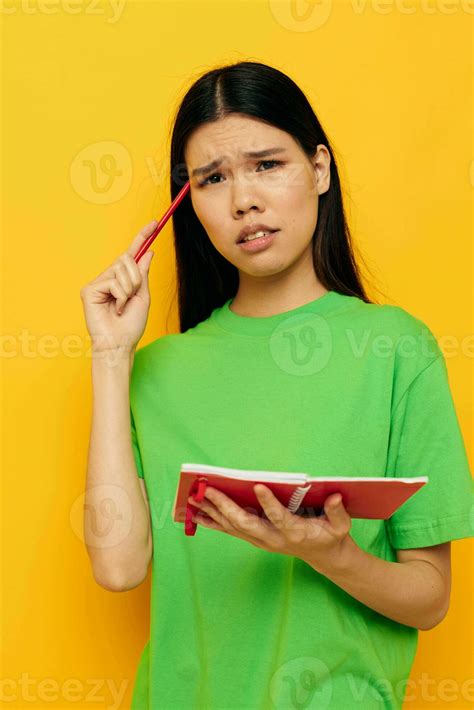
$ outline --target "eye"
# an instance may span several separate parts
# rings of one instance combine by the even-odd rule
[[[214,182],[212,183],[208,182],[214,177],[218,177],[221,176],[221,173],[214,173],[204,180],[200,182],[199,183],[200,186],[204,186],[210,184],[219,184]],[[283,161],[275,160],[266,160],[258,162],[258,165],[266,164],[270,164],[273,166],[280,165],[284,162]]]
[[[279,165],[283,162],[282,161],[272,160],[268,160],[264,161],[260,161],[262,162],[259,164],[269,163],[275,165]]]

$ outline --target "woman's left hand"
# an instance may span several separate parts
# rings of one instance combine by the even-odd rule
[[[352,540],[350,533],[352,521],[343,504],[341,495],[337,493],[329,495],[324,502],[324,516],[307,518],[291,513],[275,496],[270,489],[262,484],[256,484],[254,490],[268,520],[245,510],[220,491],[210,486],[206,488],[204,500],[199,504],[191,496],[187,501],[202,511],[193,517],[194,521],[209,528],[235,536],[265,550],[298,557],[315,565],[335,558]],[[208,517],[200,513],[207,513]]]

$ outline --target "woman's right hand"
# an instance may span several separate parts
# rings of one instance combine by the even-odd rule
[[[98,276],[81,288],[80,293],[83,305],[87,328],[92,340],[93,352],[118,351],[127,353],[133,352],[145,329],[150,305],[150,296],[148,282],[149,267],[154,253],[147,251],[137,264],[133,258],[147,237],[151,235],[157,224],[155,220],[142,228],[125,252]]]

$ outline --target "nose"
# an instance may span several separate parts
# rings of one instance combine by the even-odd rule
[[[235,217],[241,217],[250,210],[256,210],[260,213],[264,208],[263,201],[258,195],[257,189],[253,183],[240,176],[234,181],[232,188],[232,212]]]
[[[237,208],[233,210],[234,216],[238,217],[242,217],[245,214],[250,210],[256,210],[259,212],[263,211],[260,209],[255,205],[251,205],[251,207],[249,208]]]

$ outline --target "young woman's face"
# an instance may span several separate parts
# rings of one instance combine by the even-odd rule
[[[191,134],[185,149],[185,161],[190,180],[190,197],[196,214],[217,251],[240,270],[256,276],[280,273],[312,251],[312,239],[318,218],[318,195],[327,191],[330,183],[330,156],[326,147],[321,145],[310,160],[291,135],[273,126],[241,114],[232,114],[215,122],[202,125]],[[268,247],[259,251],[248,251],[238,244],[239,234],[244,226],[261,223],[277,231]],[[269,151],[263,157],[245,157],[245,152]],[[202,172],[197,170],[220,158],[221,163]]]

